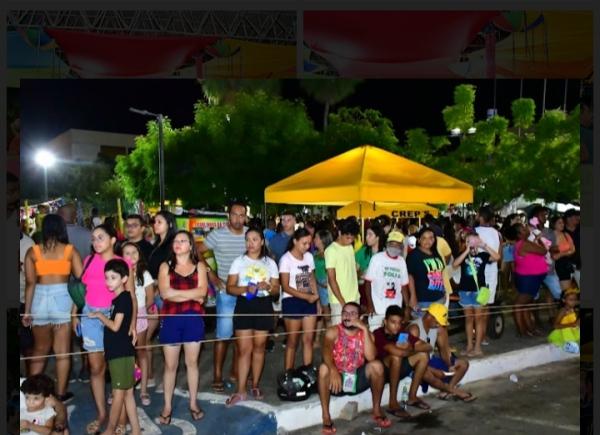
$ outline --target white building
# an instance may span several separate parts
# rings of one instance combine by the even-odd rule
[[[128,154],[135,146],[135,139],[136,135],[99,131],[75,129],[69,129],[48,142],[47,147],[55,153],[59,159],[62,159],[81,162],[93,162],[99,157],[105,157],[113,159],[118,155]]]

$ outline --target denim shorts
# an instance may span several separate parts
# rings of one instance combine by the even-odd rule
[[[543,283],[548,289],[551,293],[554,300],[560,300],[562,289],[561,291],[560,283],[558,275],[556,273],[552,274],[547,274],[544,279]]]
[[[83,346],[86,351],[95,352],[104,351],[104,345],[103,341],[104,333],[104,325],[98,318],[90,318],[86,315],[92,312],[99,311],[105,315],[105,316],[110,318],[110,307],[104,308],[92,307],[87,304],[83,307],[81,321],[81,332],[83,340]]]
[[[481,306],[477,301],[477,291],[459,291],[459,305],[464,308],[480,308]]]
[[[329,297],[328,290],[327,286],[318,286],[318,292],[320,300],[321,306],[325,306],[329,305]]]
[[[73,303],[68,291],[68,283],[59,283],[57,284],[36,284],[31,307],[32,323],[33,326],[41,326],[50,324],[55,325],[67,323],[71,321],[71,310]]]
[[[540,288],[545,279],[546,274],[532,275],[522,275],[515,273],[515,282],[517,290],[519,294],[525,294],[530,296],[534,298],[538,295]]]
[[[425,310],[429,308],[429,306],[433,303],[438,303],[444,305],[446,304],[446,298],[444,297],[437,301],[421,302],[417,302],[417,307],[421,310],[417,312],[412,311],[412,317],[414,318],[423,317],[425,313]]]
[[[216,339],[229,339],[233,337],[233,316],[236,304],[237,298],[238,297],[230,295],[223,291],[219,291],[216,296],[216,312],[218,316],[216,323]]]
[[[317,303],[310,303],[307,301],[299,298],[293,297],[282,298],[282,312],[284,318],[293,319],[301,319],[308,316],[316,315],[317,311]]]
[[[166,316],[162,318],[159,336],[160,344],[177,345],[184,343],[198,342],[204,339],[205,333],[204,322],[201,314],[194,313],[192,310],[181,314],[187,314],[183,316]],[[198,314],[194,316],[188,314]]]

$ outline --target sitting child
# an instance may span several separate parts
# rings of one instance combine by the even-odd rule
[[[20,388],[25,400],[21,400],[20,413],[20,433],[31,435],[49,435],[53,433],[55,416],[58,414],[48,401],[51,397],[54,391],[54,385],[52,380],[47,376],[43,374],[38,374],[25,379],[22,383]]]
[[[563,305],[558,314],[554,322],[554,330],[549,334],[548,338],[549,342],[568,351],[576,352],[579,347],[580,335],[580,322],[575,308],[578,303],[578,294],[579,290],[576,287],[565,290],[562,297]]]

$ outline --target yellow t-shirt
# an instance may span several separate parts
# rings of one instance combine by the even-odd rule
[[[451,249],[447,241],[443,238],[438,236],[437,239],[437,250],[438,254],[442,257],[443,261],[446,262],[446,257],[452,255]],[[452,293],[452,287],[450,281],[451,276],[453,272],[453,268],[450,266],[445,266],[443,273],[443,278],[445,290],[447,294]]]
[[[333,242],[325,251],[325,265],[326,269],[335,269],[336,279],[342,296],[346,302],[352,301],[357,302],[361,299],[358,289],[358,282],[354,250],[353,245],[343,246],[339,245],[337,242]],[[328,285],[329,300],[331,304],[341,304],[333,293],[329,284]]]

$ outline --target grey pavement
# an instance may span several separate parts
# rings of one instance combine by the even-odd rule
[[[360,413],[353,421],[333,420],[339,435],[412,434],[515,434],[524,434],[565,435],[579,433],[580,425],[579,381],[580,369],[578,360],[570,360],[527,369],[516,373],[518,382],[512,382],[508,374],[468,384],[466,388],[478,397],[475,401],[468,403],[456,401],[442,401],[431,395],[422,398],[432,406],[432,412],[420,415],[412,422],[404,422],[390,416],[394,424],[389,428],[383,430],[376,428],[370,417],[370,412]],[[321,434],[321,425],[288,433],[291,435],[314,435]],[[409,407],[409,412],[415,412]]]

